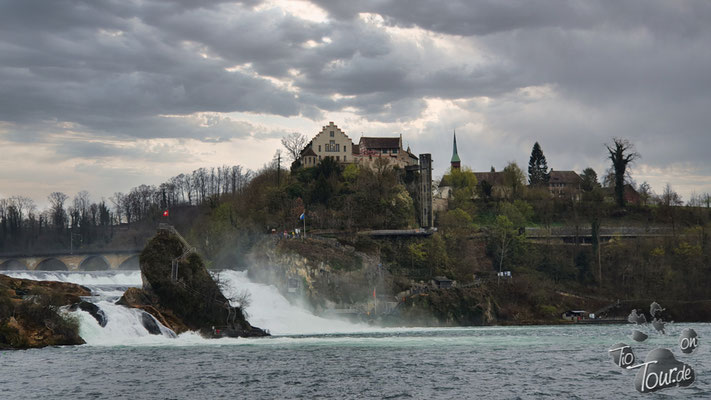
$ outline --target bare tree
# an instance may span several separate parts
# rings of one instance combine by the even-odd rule
[[[612,162],[615,174],[615,196],[618,206],[622,208],[625,207],[624,191],[625,175],[628,165],[640,157],[638,153],[634,151],[634,147],[627,139],[613,138],[613,146],[605,145],[609,153],[609,158]]]
[[[67,214],[64,208],[64,204],[68,198],[68,196],[61,192],[52,192],[48,197],[51,207],[51,220],[54,227],[57,231],[63,230],[66,223]]]
[[[11,206],[15,207],[18,213],[21,220],[27,215],[35,211],[35,206],[34,202],[31,198],[24,196],[13,196],[9,199]]]
[[[639,187],[638,191],[639,193],[642,204],[646,206],[651,198],[655,195],[654,194],[651,187],[648,182],[644,181]]]
[[[123,208],[124,201],[125,195],[121,192],[115,192],[113,196],[109,198],[114,206],[114,213],[116,216],[116,224],[122,224]]]
[[[668,207],[673,206],[679,206],[683,204],[681,197],[678,193],[674,191],[669,183],[667,183],[664,189],[660,199],[661,204]]]
[[[82,190],[75,195],[73,202],[74,209],[79,212],[82,220],[88,217],[88,210],[90,203],[90,196],[87,190]]]
[[[282,145],[286,148],[287,152],[287,156],[290,161],[294,161],[298,159],[307,142],[306,136],[297,132],[293,132],[285,136],[281,140]]]

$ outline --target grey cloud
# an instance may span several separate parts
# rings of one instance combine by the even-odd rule
[[[0,47],[7,60],[0,69],[0,119],[20,123],[42,120],[78,123],[90,130],[134,135],[137,130],[130,126],[160,114],[189,114],[201,111],[225,112],[240,111],[317,118],[325,111],[339,111],[346,107],[355,107],[361,115],[378,120],[394,120],[393,110],[407,111],[406,119],[415,118],[421,110],[421,96],[456,98],[504,92],[516,86],[510,71],[499,72],[495,65],[469,67],[466,61],[455,61],[444,67],[428,67],[428,59],[445,58],[432,42],[419,52],[413,45],[398,46],[386,32],[361,21],[328,21],[317,23],[302,20],[275,9],[256,11],[246,6],[224,5],[214,1],[197,8],[195,2],[148,1],[139,3],[60,3],[61,10],[47,9],[42,12],[56,15],[54,23],[48,28],[24,8],[5,6],[5,18],[16,20],[28,19],[27,26],[2,25]],[[263,78],[289,79],[290,67],[301,72],[295,81],[299,97]],[[358,100],[332,100],[334,94],[366,96]],[[187,129],[151,133],[156,136],[187,134]],[[251,65],[247,70],[225,71],[235,65]],[[319,44],[314,48],[303,47],[308,40]],[[208,58],[199,58],[196,51],[204,51]]]
[[[238,71],[228,72],[224,68],[232,65],[220,59],[202,59],[194,52],[170,41],[163,32],[132,18],[141,10],[111,14],[108,6],[103,8],[83,3],[67,3],[57,15],[57,23],[46,29],[31,17],[26,28],[32,39],[20,39],[22,30],[17,24],[0,25],[0,48],[6,60],[0,68],[0,120],[25,123],[40,120],[80,123],[89,129],[108,130],[123,126],[126,122],[162,114],[189,114],[201,111],[227,112],[232,111],[264,112],[283,116],[298,115],[302,107],[295,99],[293,94],[278,87],[266,79]],[[9,19],[24,17],[27,11],[13,4],[2,7],[0,14]],[[119,36],[104,35],[98,29],[117,29],[123,31]],[[83,17],[92,21],[84,23],[76,20]]]
[[[648,164],[661,168],[682,161],[699,166],[707,165],[711,120],[711,54],[707,49],[711,38],[711,3],[695,1],[642,1],[608,2],[588,0],[523,2],[477,1],[313,1],[328,12],[331,18],[317,22],[304,20],[276,8],[255,7],[260,1],[233,2],[186,0],[28,1],[0,2],[0,114],[5,140],[31,142],[67,128],[101,138],[189,138],[217,142],[241,137],[270,138],[281,133],[224,118],[197,124],[195,117],[167,118],[162,116],[191,116],[197,113],[243,112],[266,116],[298,116],[320,121],[329,119],[328,114],[352,110],[366,122],[402,123],[423,117],[427,98],[456,100],[463,108],[459,114],[442,112],[441,120],[429,122],[411,140],[417,151],[432,151],[439,160],[448,160],[449,145],[442,147],[442,137],[450,138],[452,128],[461,128],[460,148],[470,150],[476,169],[502,166],[511,159],[526,161],[533,141],[539,140],[554,168],[567,169],[606,165],[603,144],[615,135],[632,139]],[[411,40],[391,32],[390,27],[417,27],[434,32]],[[88,153],[109,154],[116,149],[98,147],[69,150],[66,157]],[[521,89],[532,86],[549,88],[553,96],[527,97]],[[382,15],[386,28],[355,17],[363,11]],[[489,102],[468,101],[485,96]],[[467,47],[459,54],[456,45]],[[469,123],[482,127],[474,131]]]
[[[378,13],[391,25],[408,27],[416,26],[433,31],[462,36],[481,36],[507,31],[528,31],[540,28],[554,28],[564,30],[590,29],[594,27],[621,27],[632,29],[639,27],[650,27],[653,31],[683,35],[694,35],[700,30],[704,30],[711,13],[710,5],[702,1],[692,1],[670,2],[662,0],[635,0],[613,3],[602,0],[578,0],[568,1],[544,0],[533,3],[523,0],[510,1],[484,0],[455,0],[444,2],[433,2],[425,0],[370,0],[355,2],[347,0],[311,0],[335,18],[349,20],[363,12]]]

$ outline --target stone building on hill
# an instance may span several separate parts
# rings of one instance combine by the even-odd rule
[[[410,148],[403,149],[402,135],[395,137],[361,137],[358,144],[354,144],[351,138],[337,126],[333,122],[329,122],[305,147],[301,152],[297,165],[303,168],[309,168],[316,167],[323,159],[330,158],[341,164],[356,165],[366,168],[376,169],[385,165],[402,168],[408,176],[415,178],[410,182],[414,185],[412,189],[418,210],[418,219],[422,228],[429,228],[433,226],[432,168],[432,159],[430,153],[420,154],[419,158],[411,152]]]
[[[418,165],[418,157],[408,149],[403,149],[402,140],[402,134],[398,137],[361,137],[357,144],[332,122],[325,126],[321,130],[301,152],[300,162],[303,167],[313,167],[319,164],[322,159],[329,156],[339,163],[350,164],[357,164],[369,167],[373,166],[375,161],[379,159],[385,159],[391,164],[402,168]]]
[[[549,174],[550,178],[548,182],[548,188],[551,194],[561,196],[569,194],[579,194],[581,191],[582,178],[574,171],[556,171],[551,169]]]
[[[574,171],[556,171],[551,168],[550,177],[547,187],[552,196],[569,196],[579,197],[581,190],[582,178]],[[493,167],[487,172],[474,172],[479,188],[479,196],[505,198],[510,190],[510,183],[506,183],[506,172],[496,172]],[[437,211],[445,209],[446,201],[440,201],[449,198],[451,191],[448,180],[448,175],[444,175],[440,183],[437,205]],[[457,150],[456,131],[453,136],[453,148],[452,157],[450,163],[451,170],[457,170],[461,169],[461,160]],[[634,197],[630,194],[630,198]]]

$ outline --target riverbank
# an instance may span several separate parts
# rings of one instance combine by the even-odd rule
[[[250,254],[249,276],[257,281],[274,285],[285,297],[304,301],[317,312],[357,321],[371,321],[386,326],[495,326],[569,324],[562,315],[570,310],[580,311],[586,323],[615,323],[625,320],[632,309],[647,310],[654,300],[666,307],[663,317],[665,321],[693,322],[711,322],[711,300],[685,301],[670,299],[651,299],[623,300],[618,304],[614,295],[581,285],[563,286],[539,277],[535,272],[523,272],[499,279],[479,269],[470,282],[414,280],[403,273],[401,268],[395,268],[376,252],[343,243],[339,240],[314,237],[305,239],[281,239],[271,236],[258,242]],[[593,313],[597,319],[586,320]]]

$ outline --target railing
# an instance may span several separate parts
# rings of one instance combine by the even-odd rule
[[[165,223],[160,223],[158,229],[168,231],[175,235],[179,240],[183,246],[186,250],[178,257],[172,259],[171,264],[171,282],[177,282],[178,278],[179,263],[186,258],[191,254],[196,251],[196,248],[191,246],[173,226]]]
[[[525,227],[526,238],[571,237],[576,236],[581,237],[593,235],[590,226],[582,226],[577,229],[573,226],[567,226],[563,227],[551,227],[550,229],[534,227]],[[601,227],[598,235],[603,236],[638,237],[647,236],[667,236],[672,234],[672,229],[667,227]]]

